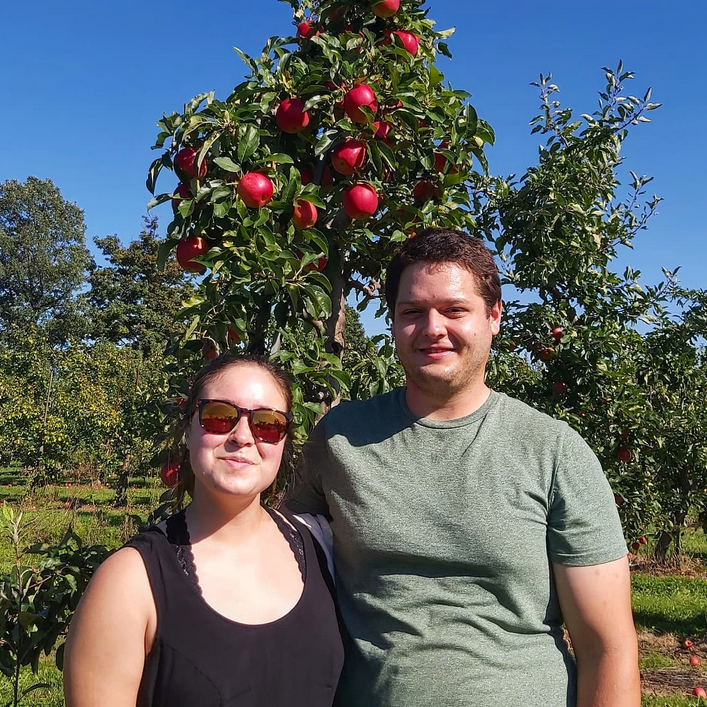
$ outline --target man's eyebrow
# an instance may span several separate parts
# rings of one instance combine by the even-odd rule
[[[437,301],[434,302],[437,304],[441,303],[448,306],[458,304],[462,304],[469,305],[469,300],[462,298],[451,298]],[[427,302],[427,300],[398,300],[396,303],[396,307],[401,306],[418,306],[422,304]]]

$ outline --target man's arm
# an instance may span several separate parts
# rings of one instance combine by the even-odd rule
[[[575,653],[578,672],[578,692],[577,707],[641,707],[637,641],[631,609],[628,559],[624,557],[604,564],[587,566],[569,566],[553,563],[554,574],[559,602]]]
[[[328,460],[328,454],[324,421],[322,419],[313,429],[300,454],[295,472],[294,485],[288,488],[283,504],[291,511],[295,513],[306,513],[323,515],[328,518],[330,514],[322,487],[321,477]]]

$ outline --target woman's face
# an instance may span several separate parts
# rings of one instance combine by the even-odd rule
[[[286,439],[273,443],[260,441],[253,436],[247,415],[241,415],[234,429],[226,433],[210,433],[201,427],[198,412],[194,412],[188,433],[187,444],[195,480],[195,489],[201,487],[207,492],[249,498],[255,497],[270,486],[278,473]],[[240,407],[249,409],[268,408],[287,412],[287,401],[271,374],[258,366],[246,363],[229,367],[207,382],[199,398],[228,401]]]

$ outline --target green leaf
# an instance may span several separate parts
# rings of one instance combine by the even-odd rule
[[[156,183],[157,178],[163,166],[163,158],[161,157],[154,160],[151,165],[148,172],[148,176],[146,182],[146,186],[149,192],[154,195]]]
[[[275,153],[265,157],[257,163],[263,163],[286,164],[294,164],[293,158],[289,154],[283,153]]]
[[[237,158],[241,164],[251,157],[259,147],[260,143],[259,130],[254,126],[250,124],[247,128],[243,137],[239,143],[237,151]]]
[[[237,173],[241,171],[241,167],[230,159],[229,157],[218,157],[213,160],[214,163],[221,168],[230,173]]]
[[[200,315],[196,315],[192,320],[187,329],[182,339],[182,343],[185,343],[191,339],[192,335],[199,325],[201,319]]]
[[[337,131],[328,131],[323,133],[317,142],[314,152],[316,156],[320,156],[327,151],[333,142],[333,138],[337,133]]]

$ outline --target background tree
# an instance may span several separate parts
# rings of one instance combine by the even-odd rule
[[[194,295],[194,286],[190,278],[173,258],[164,263],[162,268],[157,267],[160,240],[157,234],[157,219],[145,219],[144,230],[127,247],[123,247],[116,235],[94,240],[108,262],[108,266],[96,268],[88,277],[90,288],[85,297],[91,311],[94,339],[104,340],[139,350],[148,358],[164,351],[165,343],[171,336],[184,334],[185,326],[177,316],[181,312],[182,303]]]
[[[629,267],[618,273],[615,264],[621,247],[630,247],[636,235],[645,227],[660,200],[656,197],[641,205],[649,178],[632,174],[628,188],[622,190],[618,175],[622,163],[621,148],[631,125],[649,121],[644,114],[659,106],[650,102],[650,89],[642,99],[624,95],[625,83],[634,77],[620,65],[616,72],[605,69],[607,83],[597,112],[575,119],[571,110],[560,106],[551,77],[540,77],[541,114],[532,121],[533,131],[549,136],[538,161],[517,183],[498,181],[491,198],[490,217],[497,207],[498,224],[492,241],[505,264],[504,279],[520,291],[523,300],[507,303],[503,336],[496,341],[498,386],[576,427],[598,455],[614,488],[626,535],[636,551],[650,526],[659,538],[659,547],[678,539],[689,509],[704,492],[704,427],[695,404],[703,390],[696,339],[699,328],[694,308],[681,323],[670,321],[665,306],[671,295],[668,281],[648,288],[639,283],[640,273]],[[520,357],[533,370],[530,376],[517,376],[518,368],[502,363]]]
[[[0,326],[5,333],[12,325],[22,327],[31,324],[43,327],[49,340],[54,343],[64,343],[73,336],[83,336],[84,322],[77,303],[77,295],[94,263],[85,245],[85,228],[82,210],[63,198],[59,190],[51,181],[29,177],[25,183],[9,180],[0,185]]]
[[[707,372],[705,361],[704,336],[707,331],[707,292],[680,288],[674,281],[674,273],[666,273],[671,283],[670,298],[672,314],[664,317],[659,326],[646,335],[638,373],[651,414],[629,429],[628,438],[637,440],[641,449],[641,462],[650,480],[650,486],[656,499],[654,524],[656,533],[655,558],[661,563],[678,560],[681,547],[681,540],[691,514],[705,524],[707,512]]]

